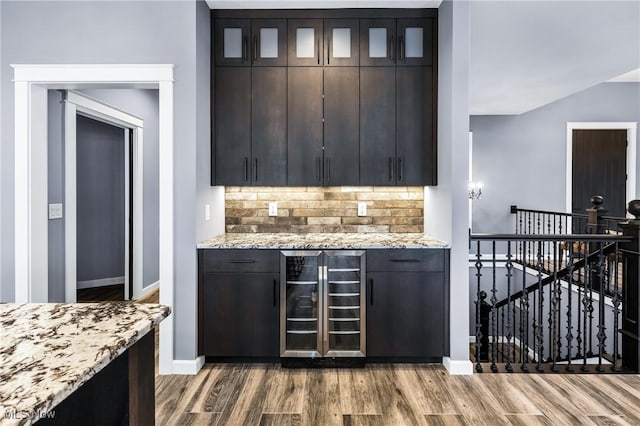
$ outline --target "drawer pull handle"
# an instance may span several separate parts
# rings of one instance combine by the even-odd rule
[[[226,262],[228,263],[237,264],[243,264],[256,263],[256,261],[254,260],[230,260]]]
[[[418,259],[392,259],[389,261],[393,262],[400,263],[418,263],[421,261]]]

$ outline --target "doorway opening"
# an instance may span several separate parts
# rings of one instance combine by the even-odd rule
[[[590,207],[590,198],[594,195],[604,195],[604,207],[608,210],[607,216],[626,217],[626,207],[628,202],[636,197],[636,135],[637,123],[595,122],[569,123],[567,125],[566,188],[566,213],[585,213],[586,208]]]
[[[114,108],[79,92],[67,90],[64,97],[65,201],[67,214],[65,228],[65,302],[70,303],[77,301],[78,295],[85,296],[83,287],[98,287],[122,284],[122,301],[139,297],[142,289],[143,227],[142,203],[143,197],[143,133],[144,121],[140,118]],[[113,292],[107,294],[97,291],[99,297],[114,297]],[[88,292],[91,299],[97,296]]]
[[[118,301],[131,300],[133,293],[133,244],[132,231],[133,181],[130,176],[133,167],[132,154],[132,129],[111,124],[78,114],[76,120],[76,166],[77,180],[76,184],[77,232],[77,283],[76,298],[78,302]]]

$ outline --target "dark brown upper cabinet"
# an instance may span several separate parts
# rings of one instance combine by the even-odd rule
[[[229,19],[215,19],[214,24],[214,53],[216,66],[287,66],[287,19],[237,19],[231,18]]]
[[[214,53],[216,66],[250,66],[251,62],[250,41],[251,24],[250,19],[216,19],[214,23]]]
[[[359,19],[324,19],[324,43],[326,52],[324,66],[359,66]]]
[[[288,19],[288,66],[322,66],[324,61],[323,24],[323,19]]]
[[[435,38],[434,32],[434,20],[431,18],[405,18],[397,20],[397,66],[428,66],[433,65],[433,46]]]
[[[379,19],[360,19],[360,66],[395,66],[396,50],[396,19]]]
[[[287,50],[287,19],[251,19],[252,46],[252,66],[286,66],[288,53]]]

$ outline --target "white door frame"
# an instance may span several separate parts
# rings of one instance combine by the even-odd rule
[[[124,129],[125,195],[125,231],[124,292],[125,300],[129,300],[129,237],[133,236],[133,278],[133,299],[140,297],[143,285],[143,205],[143,131],[144,123],[143,119],[119,110],[97,100],[78,92],[67,90],[64,97],[64,109],[65,195],[65,303],[76,303],[77,277],[77,163],[77,145],[76,134],[78,114]],[[133,235],[130,235],[129,218],[129,177],[133,177]],[[129,129],[133,130],[133,169],[130,175],[129,164]]]
[[[626,161],[627,167],[626,195],[625,195],[627,203],[636,198],[636,170],[637,136],[637,122],[567,122],[566,151],[566,201],[565,208],[567,213],[572,213],[572,159],[573,129],[580,129],[592,130],[599,129],[627,129],[627,143]]]
[[[42,165],[42,155],[46,159],[47,138],[39,138],[34,130],[46,125],[46,120],[37,119],[31,112],[32,106],[38,101],[32,97],[44,87],[54,88],[100,84],[131,88],[154,88],[159,90],[159,229],[159,260],[160,302],[173,308],[174,290],[174,186],[173,150],[174,146],[173,109],[173,64],[146,64],[132,65],[110,64],[56,65],[11,64],[14,70],[15,158],[15,303],[39,302],[39,291],[44,287],[39,278],[46,270],[47,244],[41,245],[47,234],[46,183],[47,174],[46,161]],[[173,313],[160,324],[160,353],[159,374],[171,374],[173,361]],[[38,195],[43,192],[42,185],[44,181],[44,196]],[[44,246],[45,256],[40,256]]]

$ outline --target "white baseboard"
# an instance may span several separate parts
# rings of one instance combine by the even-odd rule
[[[443,364],[446,369],[450,375],[473,375],[473,363],[469,360],[453,360],[449,357],[443,357]]]
[[[142,288],[141,293],[136,299],[142,298],[143,297],[159,288],[159,281],[157,281],[147,286]]]
[[[99,279],[94,280],[78,281],[77,284],[77,289],[83,289],[99,287],[114,285],[119,284],[124,284],[125,277],[123,276],[121,277],[115,277]]]
[[[193,360],[173,360],[172,365],[172,374],[177,375],[196,375],[204,365],[205,361],[205,356],[200,356]]]

